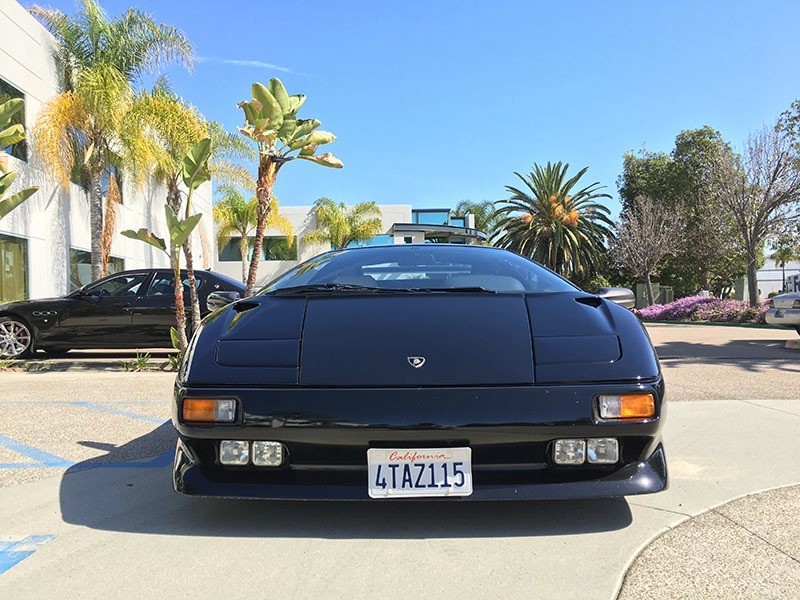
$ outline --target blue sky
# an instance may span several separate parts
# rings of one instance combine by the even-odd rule
[[[800,18],[800,3],[794,2],[431,2],[235,2],[138,0],[137,7],[185,31],[202,59],[191,74],[169,69],[175,90],[196,105],[206,116],[234,129],[241,121],[236,102],[249,97],[249,84],[279,76],[290,92],[309,96],[300,116],[319,118],[339,139],[328,148],[345,162],[344,170],[332,170],[299,160],[281,171],[275,192],[284,205],[309,204],[322,195],[346,202],[412,203],[415,207],[448,207],[463,199],[494,200],[504,197],[504,185],[514,183],[513,171],[527,172],[533,162],[566,161],[575,169],[588,166],[587,181],[599,181],[614,198],[608,205],[617,211],[616,181],[627,150],[669,150],[678,131],[711,124],[736,146],[753,130],[773,121],[800,93],[800,37],[795,30]],[[112,16],[132,5],[132,0],[106,0],[101,3]],[[41,2],[71,12],[72,0]]]

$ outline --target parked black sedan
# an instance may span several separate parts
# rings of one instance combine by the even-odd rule
[[[658,492],[668,485],[660,431],[663,418],[664,385],[656,355],[643,327],[631,312],[601,296],[629,302],[632,294],[613,288],[592,296],[539,265],[510,252],[487,247],[428,244],[362,248],[327,253],[303,263],[255,294],[209,316],[193,339],[178,376],[172,419],[179,433],[174,468],[174,489],[186,495],[302,499],[356,500],[422,498],[503,499],[603,497]]]
[[[169,330],[175,323],[173,276],[172,270],[146,269],[120,272],[87,285],[61,298],[31,300],[0,304],[0,358],[23,358],[38,349],[55,354],[73,349],[131,348],[171,347]],[[221,274],[199,270],[196,274],[198,293],[202,314],[210,313],[207,301],[209,294],[224,292],[227,298],[233,299],[244,293],[245,285]],[[188,288],[184,279],[184,297],[189,307]]]

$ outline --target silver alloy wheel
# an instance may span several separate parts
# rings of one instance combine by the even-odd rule
[[[14,358],[22,355],[28,350],[31,344],[32,338],[30,331],[27,326],[20,322],[12,319],[8,320],[0,321],[0,357],[5,358]]]

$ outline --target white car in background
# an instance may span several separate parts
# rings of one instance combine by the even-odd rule
[[[772,304],[765,316],[766,322],[772,325],[777,325],[795,328],[800,335],[800,292],[792,292],[779,295],[772,298]]]

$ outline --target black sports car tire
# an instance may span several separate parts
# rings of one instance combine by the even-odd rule
[[[27,357],[32,354],[34,346],[34,337],[30,325],[24,320],[15,316],[5,316],[0,318],[0,359],[18,359]]]

